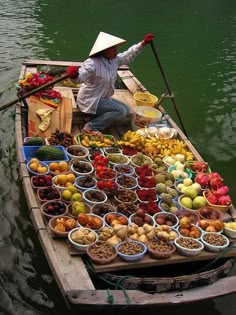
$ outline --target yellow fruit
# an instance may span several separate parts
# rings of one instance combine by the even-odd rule
[[[37,171],[38,173],[42,174],[47,173],[48,170],[47,167],[43,166],[38,166]]]
[[[74,194],[78,192],[77,188],[74,186],[72,185],[68,187],[68,190],[72,192],[72,194]]]
[[[65,187],[71,188],[70,187],[74,185],[70,182],[66,182]]]
[[[72,192],[67,189],[65,189],[62,193],[61,195],[62,199],[67,200],[65,201],[70,201],[72,196]]]
[[[59,162],[58,166],[60,171],[63,172],[69,170],[69,167],[67,163],[68,162],[62,161],[60,162]]]
[[[36,158],[32,158],[30,161],[30,165],[32,163],[36,163],[38,165],[39,164],[39,160]]]
[[[54,162],[53,162],[49,164],[49,168],[51,171],[55,171],[59,169],[59,167],[58,163]]]
[[[29,164],[30,171],[31,170],[35,172],[37,172],[38,166],[40,164],[35,163],[37,162],[33,162]]]
[[[67,179],[67,182],[73,183],[75,179],[76,178],[74,174],[70,173],[66,175]]]
[[[59,185],[65,185],[67,181],[67,176],[63,174],[60,174],[57,176],[58,180],[57,180]]]

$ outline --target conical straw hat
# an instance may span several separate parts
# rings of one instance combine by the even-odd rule
[[[90,52],[89,57],[93,56],[93,55],[106,49],[116,45],[120,45],[126,42],[126,40],[125,40],[109,34],[108,33],[100,32]]]

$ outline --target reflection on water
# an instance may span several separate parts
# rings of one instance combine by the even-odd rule
[[[230,10],[220,14],[230,25],[231,30],[221,41],[216,50],[211,52],[212,58],[206,61],[205,55],[201,55],[194,63],[187,60],[185,69],[175,61],[186,58],[186,51],[191,50],[193,26],[198,30],[198,20],[206,14],[205,5],[211,6],[211,1],[199,0],[196,8],[196,1],[188,1],[188,6],[181,6],[180,2],[169,0],[163,2],[156,0],[149,1],[150,10],[146,12],[142,1],[136,0],[136,13],[134,14],[133,1],[127,0],[124,7],[116,1],[88,1],[82,6],[80,2],[74,2],[71,10],[63,0],[27,0],[23,1],[5,0],[0,10],[0,103],[3,104],[15,98],[14,84],[18,78],[21,63],[24,59],[57,58],[69,61],[73,53],[74,61],[78,56],[86,56],[87,50],[95,35],[88,31],[92,25],[95,31],[99,28],[116,33],[121,36],[130,36],[135,42],[143,33],[151,31],[162,36],[171,37],[171,43],[163,38],[162,55],[165,44],[170,45],[162,59],[173,57],[172,64],[180,67],[178,72],[174,69],[170,77],[176,79],[175,93],[185,95],[187,104],[196,88],[203,93],[195,93],[194,98],[199,97],[197,107],[186,106],[188,117],[188,128],[192,127],[190,134],[198,149],[218,167],[223,171],[229,183],[232,178],[232,167],[236,152],[235,148],[236,116],[235,104],[236,100],[235,63],[235,21],[230,14],[236,10]],[[66,309],[64,302],[47,264],[36,235],[29,219],[29,214],[17,170],[14,136],[14,106],[0,112],[0,198],[1,202],[0,221],[0,314],[71,314]],[[183,314],[197,314],[202,313],[231,315],[230,310],[235,310],[235,294],[215,301],[207,301],[192,305],[156,308],[144,307],[139,310],[140,314],[173,314],[173,311]],[[156,87],[156,69],[152,70],[153,63],[148,50],[140,57],[137,70],[146,81],[150,81],[152,92]],[[190,62],[193,66],[202,63],[206,66],[204,82],[208,81],[208,86],[199,80],[193,89],[190,82],[181,82],[182,73],[187,72]],[[112,310],[116,314],[135,314],[136,310],[125,308],[121,310]],[[118,21],[113,16],[122,6],[122,23],[115,25]],[[209,10],[210,17],[217,28],[219,19]],[[209,26],[208,32],[219,33],[222,29],[222,23],[218,29]],[[191,30],[187,29],[184,23],[188,24],[188,18],[194,23]],[[221,0],[214,0],[215,10],[221,5]],[[130,28],[123,21],[130,22]],[[81,38],[85,44],[81,47]],[[202,46],[208,44],[206,39]],[[206,136],[209,140],[206,147]],[[109,309],[105,314],[111,314]],[[233,5],[234,1],[228,1]]]

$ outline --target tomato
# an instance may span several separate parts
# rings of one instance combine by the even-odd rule
[[[97,174],[98,176],[98,173],[102,172],[104,170],[104,166],[100,165],[99,164],[96,168]]]
[[[100,162],[99,161],[103,160],[103,157],[100,155],[96,155],[94,158],[95,163],[96,162]]]
[[[107,180],[106,185],[107,188],[112,188],[113,187],[113,183],[112,180]]]

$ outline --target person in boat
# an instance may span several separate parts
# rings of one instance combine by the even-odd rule
[[[81,111],[86,114],[86,123],[83,129],[83,132],[93,134],[105,129],[112,124],[117,121],[124,118],[129,115],[130,110],[128,105],[117,100],[111,97],[114,93],[117,71],[120,65],[126,65],[133,61],[138,54],[142,52],[143,48],[153,40],[154,36],[150,33],[146,34],[142,41],[132,46],[127,50],[121,53],[117,53],[118,46],[126,42],[126,40],[117,37],[103,32],[100,32],[90,52],[88,59],[84,61],[81,67],[71,66],[67,67],[67,73],[70,78],[81,84],[77,97],[77,105]]]

